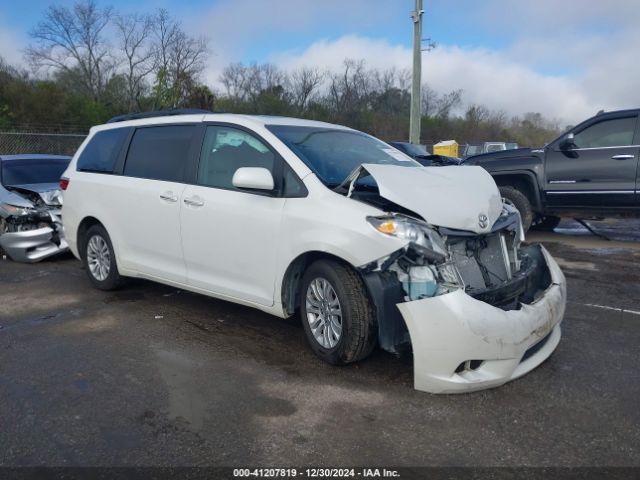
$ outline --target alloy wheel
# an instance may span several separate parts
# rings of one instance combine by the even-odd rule
[[[108,245],[105,239],[99,235],[93,235],[90,239],[87,245],[87,264],[92,275],[99,281],[104,281],[109,275],[111,267],[111,259]]]
[[[312,334],[316,341],[323,347],[327,349],[334,348],[338,343],[342,334],[342,313],[340,303],[336,293],[329,281],[323,278],[316,278],[310,282],[306,295],[306,314]]]

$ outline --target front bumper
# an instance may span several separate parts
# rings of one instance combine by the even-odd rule
[[[59,238],[59,243],[54,242],[55,230],[49,226],[37,229],[17,232],[11,232],[0,235],[0,246],[12,260],[19,262],[33,263],[68,250],[68,246],[64,238],[61,234],[61,228],[58,232]]]
[[[431,298],[397,304],[410,333],[414,362],[414,385],[416,389],[433,393],[461,393],[499,386],[534,369],[550,356],[558,344],[561,336],[560,323],[564,315],[566,300],[566,284],[564,276],[556,262],[544,248],[540,247],[551,277],[551,283],[540,297],[530,304],[523,304],[519,310],[506,311],[471,297],[461,290]]]

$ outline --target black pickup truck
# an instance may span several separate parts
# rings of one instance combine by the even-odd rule
[[[545,146],[537,149],[524,148],[501,151],[470,157],[463,161],[465,165],[478,165],[483,167],[493,176],[503,196],[514,203],[520,212],[525,230],[532,226],[544,230],[551,230],[557,226],[561,217],[567,217],[584,219],[617,216],[640,216],[640,172],[638,168],[640,148],[640,126],[638,120],[639,109],[601,113],[581,123]]]

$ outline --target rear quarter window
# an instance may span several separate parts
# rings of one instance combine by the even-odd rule
[[[130,131],[130,128],[117,128],[97,132],[90,140],[80,155],[77,162],[76,169],[80,171],[102,173],[113,173],[117,160],[123,145]]]
[[[196,129],[195,125],[172,125],[168,126],[146,127],[137,129],[131,141],[124,169],[124,175],[133,177],[178,182],[183,182],[185,178],[185,172],[189,162],[189,152]]]

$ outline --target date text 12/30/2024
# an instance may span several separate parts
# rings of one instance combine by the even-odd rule
[[[400,473],[396,470],[381,468],[301,468],[238,468],[233,470],[233,476],[236,478],[294,478],[298,477],[303,478],[400,478]]]

